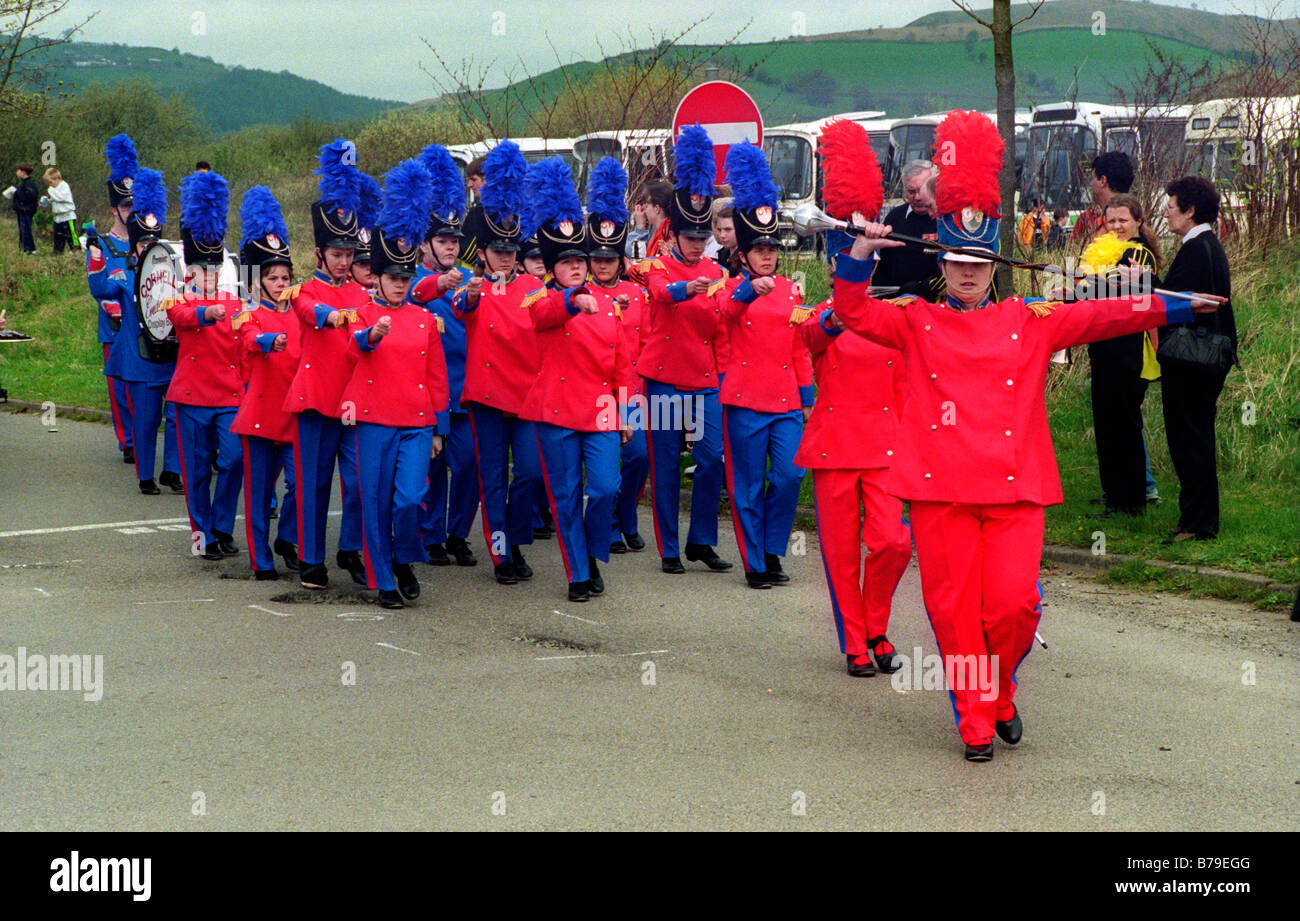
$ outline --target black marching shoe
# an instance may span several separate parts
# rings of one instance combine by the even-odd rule
[[[451,562],[446,549],[443,544],[431,544],[424,547],[430,565],[437,566],[449,566]]]
[[[133,447],[125,447],[122,452],[122,460],[124,464],[135,464],[135,455]]]
[[[454,560],[457,566],[467,567],[477,565],[477,560],[465,539],[456,537],[448,537],[445,548]]]
[[[877,671],[873,665],[869,656],[864,655],[860,657],[850,654],[846,655],[847,665],[847,674],[853,677],[871,677],[876,675]]]
[[[276,539],[273,549],[275,553],[281,556],[284,561],[286,568],[291,571],[298,571],[300,567],[296,546],[282,539]]]
[[[874,658],[879,671],[886,674],[893,674],[901,668],[896,652],[886,636],[882,635],[872,638],[868,638],[867,643]],[[879,646],[888,647],[888,651],[881,652]]]
[[[406,606],[401,595],[397,590],[380,590],[378,594],[379,605],[386,609],[401,609]]]
[[[337,553],[336,562],[339,567],[348,571],[354,583],[364,587],[368,586],[364,562],[359,551],[345,551],[341,550]]]
[[[179,473],[168,471],[163,471],[159,477],[159,481],[160,485],[168,487],[174,493],[182,493],[185,491],[184,482]]]
[[[393,569],[400,593],[406,600],[416,600],[420,594],[420,584],[410,564],[395,564]]]
[[[208,561],[220,561],[225,559],[225,555],[216,544],[208,543],[205,542],[201,544],[203,551],[200,555],[201,558]]]
[[[725,571],[731,569],[734,564],[719,557],[711,546],[687,543],[685,547],[687,560],[703,562],[711,571]]]
[[[994,748],[991,741],[983,745],[975,745],[968,743],[965,746],[965,750],[964,754],[965,760],[972,762],[987,762],[993,760],[994,754]]]
[[[590,579],[588,580],[590,588],[590,594],[593,596],[598,596],[604,593],[605,588],[603,580],[597,566],[597,560],[593,557],[589,557],[589,567]]]
[[[273,568],[268,570],[255,570],[254,575],[256,581],[276,581],[280,578],[278,571]]]
[[[577,603],[588,602],[590,595],[591,583],[588,581],[579,581],[577,582],[570,582],[568,588],[568,601]]]
[[[644,550],[646,545],[644,540],[637,533],[625,534],[623,536],[625,544],[630,551],[637,552]]]
[[[532,578],[533,572],[524,559],[520,546],[511,546],[511,556],[514,566],[515,577],[520,580],[528,580]]]
[[[313,589],[325,589],[328,584],[328,576],[326,568],[323,564],[309,564],[300,566],[300,583],[304,588]]]
[[[159,495],[161,491],[153,479],[139,480],[139,491],[145,495]]]
[[[767,573],[761,573],[745,572],[745,578],[749,588],[759,590],[772,588],[772,584],[769,580]]]
[[[765,554],[766,572],[765,574],[770,582],[775,585],[788,583],[791,579],[783,570],[781,564],[780,557],[774,554]]]
[[[213,533],[217,540],[218,549],[226,556],[235,556],[239,554],[239,548],[234,542],[233,535],[221,532],[215,531]]]
[[[628,548],[624,541],[620,539],[613,541],[610,545],[609,550],[611,554],[625,554],[628,552]]]
[[[684,566],[682,565],[680,557],[674,556],[662,558],[662,572],[670,574],[681,574],[685,572]]]
[[[513,562],[508,560],[504,560],[494,566],[494,575],[495,579],[499,584],[506,585],[512,585],[518,582]]]
[[[1004,721],[995,721],[995,729],[998,736],[1007,744],[1013,746],[1020,742],[1023,732],[1023,725],[1017,707],[1011,719]]]

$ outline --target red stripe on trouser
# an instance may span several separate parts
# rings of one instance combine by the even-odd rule
[[[108,393],[115,434],[119,443],[119,449],[124,450],[126,446],[125,435],[125,429],[121,419],[115,392],[116,379],[110,376],[105,376],[108,386]],[[103,343],[105,365],[109,356],[109,343]]]
[[[178,411],[176,415],[176,432],[179,458],[184,489],[185,488],[187,516],[191,525],[192,553],[196,546],[199,554],[206,552],[206,535],[202,535],[197,542],[194,542],[194,535],[199,534],[195,521],[189,513],[190,505],[189,501],[188,470],[185,459],[182,418],[182,414]]]
[[[863,506],[862,541],[868,552],[863,564],[862,583],[862,600],[868,638],[887,634],[893,595],[912,557],[912,534],[902,520],[902,501],[885,492],[884,483],[889,471],[883,468],[858,471],[857,488]]]
[[[474,445],[476,464],[476,472],[480,494],[481,520],[487,549],[494,566],[500,565],[502,558],[495,552],[491,526],[488,516],[488,507],[483,480],[483,465],[479,439],[474,410],[470,407],[469,416]]]
[[[556,526],[556,536],[566,574],[567,581],[573,582],[573,573],[566,538],[565,529],[560,526],[562,520],[560,516],[554,493],[551,486],[549,474],[541,441],[541,435],[535,425],[535,437],[537,441],[538,453],[549,506]],[[583,525],[580,515],[579,526]]]
[[[722,424],[724,444],[724,467],[727,490],[730,497],[731,515],[736,536],[743,569],[747,572],[751,572],[745,546],[744,530],[736,507],[731,443],[727,415],[727,407],[724,406]],[[758,572],[766,572],[766,561],[763,567]]]
[[[377,587],[369,544],[366,538],[365,493],[362,486],[361,473],[361,456],[358,426],[352,426],[354,434],[355,452],[355,461],[357,468],[357,486],[361,512],[361,537],[363,560],[367,581],[367,588],[374,591]],[[342,478],[340,474],[340,486],[342,495]],[[381,497],[383,492],[382,488],[378,490]],[[378,459],[381,464],[383,459]]]
[[[294,414],[294,418],[292,438],[294,458],[295,478],[295,492],[296,502],[295,515],[298,523],[297,544],[297,552],[301,565],[309,565],[314,561],[308,561],[303,553],[303,541],[306,533],[304,515],[304,500],[302,456],[301,442],[299,428],[299,414]]]
[[[964,686],[951,689],[962,739],[969,744],[985,744],[993,738],[995,719],[1010,719],[1016,689],[1011,673],[1031,647],[1039,618],[1037,582],[1042,550],[1044,523],[1043,506],[1030,503],[975,506],[912,501],[911,517],[926,608],[949,677],[956,677]],[[981,677],[995,679],[996,695],[979,686]]]
[[[135,412],[133,398],[132,400],[129,383],[126,389],[128,409],[131,411],[133,428],[135,423]],[[139,456],[140,454],[139,445],[135,443],[135,452],[136,458],[134,466],[135,466],[137,475],[137,480],[139,479],[140,467]],[[152,434],[156,440],[156,432]],[[138,440],[133,437],[133,442]],[[165,419],[165,409],[164,411],[164,421]]]
[[[243,477],[244,481],[246,535],[250,564],[255,571],[258,570],[256,552],[254,526],[253,485],[252,478],[253,456],[250,449],[249,436],[240,435],[244,459]],[[269,515],[269,509],[263,509],[260,514],[264,516]],[[269,534],[269,520],[267,526]]]
[[[660,532],[659,518],[655,501],[656,492],[655,487],[656,469],[653,442],[653,433],[648,420],[646,433],[647,449],[649,463],[648,480],[651,493],[651,503],[652,521],[657,550],[661,557],[663,556],[663,544]]]

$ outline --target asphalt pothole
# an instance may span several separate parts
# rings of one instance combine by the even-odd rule
[[[539,635],[522,634],[510,637],[513,641],[524,643],[540,648],[551,649],[565,649],[585,652],[598,650],[601,645],[597,642],[589,643],[562,637]]]
[[[327,588],[319,590],[294,589],[273,596],[268,600],[275,603],[292,604],[377,604],[377,597],[364,593],[352,588]]]

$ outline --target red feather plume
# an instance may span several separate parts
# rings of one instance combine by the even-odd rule
[[[875,220],[879,215],[883,202],[882,175],[866,129],[858,123],[843,118],[826,123],[821,132],[818,151],[821,155],[824,175],[823,194],[827,213],[840,220],[850,220],[855,212],[862,214],[867,220]]]
[[[1001,199],[998,178],[1002,165],[1005,146],[994,123],[987,116],[975,111],[954,110],[936,127],[933,162],[940,168],[935,193],[937,210],[940,215],[957,213],[968,207],[976,208],[991,217],[1000,216]]]

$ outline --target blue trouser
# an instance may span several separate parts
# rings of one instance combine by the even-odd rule
[[[35,247],[33,233],[33,215],[17,214],[17,219],[19,238],[19,243],[21,251],[25,253],[35,253]]]
[[[134,445],[134,436],[127,382],[118,377],[106,376],[110,404],[115,434],[120,452]],[[105,365],[109,357],[110,343],[102,343]]]
[[[450,415],[450,430],[446,433],[443,451],[429,461],[428,486],[424,496],[420,518],[421,537],[424,545],[444,544],[449,536],[465,539],[468,535],[480,501],[477,464],[471,425],[467,413],[455,413]],[[450,471],[450,493],[447,487]]]
[[[361,422],[356,424],[353,442],[359,466],[359,487],[362,512],[363,554],[369,589],[396,590],[393,565],[426,561],[420,534],[420,503],[425,491],[434,427],[393,427]]]
[[[726,446],[726,471],[737,541],[746,573],[761,573],[767,570],[765,554],[785,555],[796,511],[800,486],[804,471],[793,463],[804,427],[800,410],[777,413],[762,412],[736,406],[723,408]]]
[[[613,518],[614,526],[611,542],[622,539],[623,534],[631,535],[639,533],[637,507],[648,477],[650,467],[646,433],[643,427],[632,428],[632,438],[620,447],[621,467],[621,480]]]
[[[588,556],[607,562],[609,558],[609,524],[619,489],[619,435],[617,431],[594,432],[578,431],[538,422],[536,430],[544,483],[556,528],[558,541],[569,582],[587,581],[590,577]],[[587,498],[585,516],[583,507],[584,472]]]
[[[293,450],[298,506],[299,557],[302,565],[322,565],[325,559],[326,525],[334,467],[337,457],[342,499],[342,516],[339,541],[339,552],[359,551],[361,547],[361,505],[357,490],[358,471],[355,439],[340,420],[308,410],[297,414]]]
[[[136,460],[137,480],[153,480],[155,472],[158,430],[165,414],[163,472],[179,473],[181,469],[178,447],[175,404],[163,400],[169,383],[126,382],[127,404],[131,418],[132,438]]]
[[[533,538],[533,517],[537,508],[541,484],[540,463],[534,424],[483,404],[471,403],[469,409],[478,467],[482,506],[482,523],[489,554],[495,566],[510,559],[510,547],[532,544]]]
[[[695,464],[688,543],[714,546],[717,542],[717,517],[723,481],[723,447],[722,416],[717,389],[685,390],[647,378],[645,391],[649,402],[644,411],[648,434],[648,447],[656,540],[661,557],[679,557],[678,536],[681,473],[680,458],[688,432],[697,439],[692,442]]]
[[[186,502],[193,534],[201,536],[202,542],[197,545],[200,553],[208,545],[216,542],[215,532],[232,536],[242,477],[242,449],[239,437],[229,430],[237,411],[237,407],[211,407],[176,404],[177,428],[181,464],[185,487]],[[212,483],[214,453],[217,465],[215,488]]]
[[[279,520],[278,538],[291,544],[297,544],[296,489],[292,445],[254,436],[241,436],[244,458],[244,480],[246,536],[251,564],[255,570],[273,570],[275,566],[269,539],[270,515],[275,499],[275,485],[282,468],[285,474],[285,495]]]

